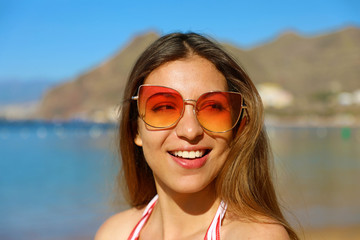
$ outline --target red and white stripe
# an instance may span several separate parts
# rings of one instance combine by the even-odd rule
[[[158,195],[156,195],[149,203],[145,209],[143,213],[142,217],[133,230],[128,238],[128,240],[138,240],[139,238],[140,232],[144,225],[147,221],[157,201],[158,197]]]
[[[204,240],[220,240],[220,232],[222,221],[224,217],[226,210],[227,206],[222,200],[212,221],[208,229],[204,238]],[[156,195],[149,203],[145,209],[143,214],[142,217],[133,230],[128,238],[128,240],[138,240],[139,238],[140,232],[144,225],[147,221],[150,216],[153,209],[158,199],[158,195]]]

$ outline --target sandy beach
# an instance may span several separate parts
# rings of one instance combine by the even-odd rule
[[[300,239],[309,240],[359,240],[360,238],[360,225],[355,225],[357,226],[339,227],[332,227],[316,229],[304,229],[304,233],[303,234],[299,233],[299,235]]]

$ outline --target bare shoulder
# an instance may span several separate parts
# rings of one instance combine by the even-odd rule
[[[222,227],[223,239],[229,240],[242,239],[246,239],[277,240],[291,240],[286,230],[282,225],[273,223],[260,223],[250,222],[234,221],[230,221]]]
[[[104,222],[96,233],[95,240],[120,240],[127,239],[130,234],[132,230],[140,219],[142,215],[142,210],[137,209],[133,208],[122,212],[118,213],[114,215],[108,219]]]

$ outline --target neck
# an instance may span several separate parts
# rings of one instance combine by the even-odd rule
[[[198,235],[203,237],[215,214],[220,203],[220,201],[216,196],[214,186],[215,185],[211,184],[201,191],[194,193],[176,193],[161,187],[158,183],[157,187],[159,198],[158,202],[155,207],[147,225],[149,230],[152,229],[149,233],[153,232],[162,235],[157,235],[156,239],[189,239]]]

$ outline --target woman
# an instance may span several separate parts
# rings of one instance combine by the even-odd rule
[[[162,37],[156,41],[140,56],[133,69],[125,90],[120,126],[120,147],[122,159],[122,171],[119,175],[119,183],[125,183],[124,193],[133,208],[113,216],[102,225],[96,236],[96,240],[111,239],[274,239],[299,239],[284,218],[278,205],[269,171],[270,152],[263,124],[263,109],[260,97],[254,85],[242,68],[217,45],[204,37],[194,33],[185,34],[173,33]]]

